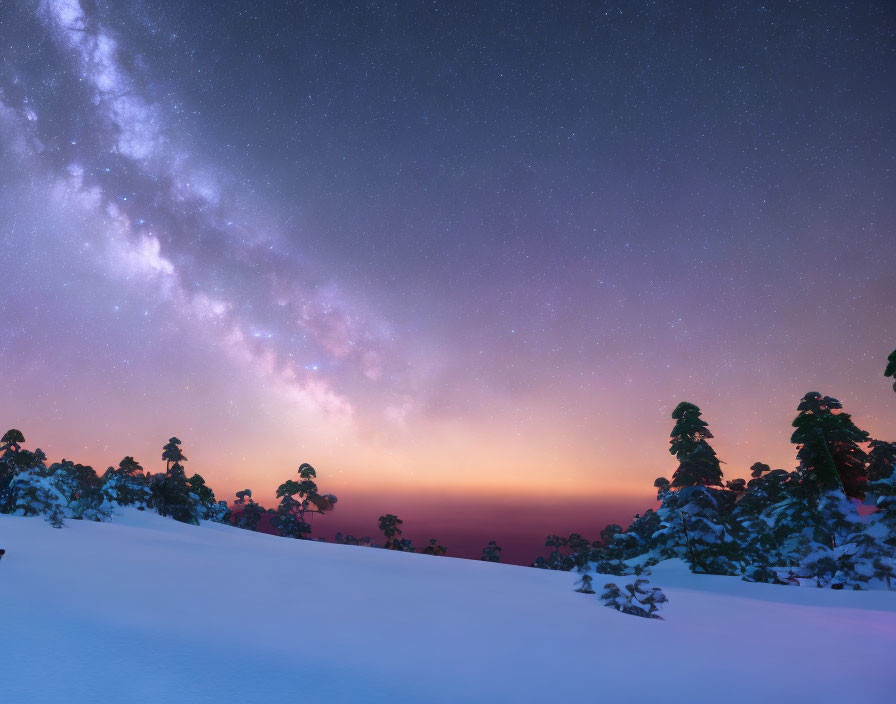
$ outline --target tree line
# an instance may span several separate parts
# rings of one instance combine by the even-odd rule
[[[808,580],[819,586],[860,589],[879,584],[896,589],[896,443],[872,438],[856,425],[838,399],[813,391],[804,395],[798,403],[791,441],[796,447],[797,468],[789,472],[757,461],[750,467],[750,477],[724,481],[720,460],[709,442],[714,437],[697,404],[682,401],[674,409],[669,451],[679,463],[670,480],[662,476],[654,482],[660,507],[637,515],[626,529],[614,523],[605,527],[596,541],[575,533],[565,537],[550,534],[545,543],[549,553],[534,560],[533,568],[638,576],[662,559],[681,558],[697,573],[737,575],[748,581],[788,584]],[[25,437],[19,429],[11,429],[0,438],[0,513],[29,516],[43,515],[55,527],[63,527],[65,519],[109,521],[119,507],[148,510],[193,526],[204,520],[296,539],[312,539],[312,518],[334,511],[338,497],[318,490],[316,469],[306,463],[276,489],[277,508],[266,508],[254,500],[250,488],[237,492],[231,504],[218,498],[200,474],[187,475],[181,439],[172,436],[161,450],[165,472],[149,473],[131,455],[99,476],[92,467],[64,459],[49,465],[43,451],[24,449]],[[383,545],[368,537],[336,534],[337,543],[445,556],[447,548],[434,538],[419,547],[403,536],[401,518],[388,512],[377,519]],[[491,540],[482,550],[481,561],[500,562],[502,548]],[[884,375],[896,379],[896,350],[888,356]],[[869,507],[870,517],[860,515],[860,504]]]
[[[896,443],[873,438],[856,425],[839,400],[812,390],[799,400],[790,441],[796,446],[797,467],[791,471],[756,462],[750,468],[750,477],[724,481],[720,461],[709,441],[714,437],[697,404],[680,402],[673,411],[669,450],[679,463],[670,480],[661,476],[654,483],[660,508],[637,515],[627,529],[615,524],[607,526],[593,542],[576,533],[566,537],[551,535],[546,539],[547,557],[538,557],[532,566],[549,569],[622,575],[640,575],[662,559],[681,558],[696,573],[737,575],[748,581],[782,584],[810,583],[820,587],[862,589],[877,586],[896,589]],[[883,375],[896,379],[896,350],[889,355]]]
[[[180,438],[171,437],[162,449],[161,458],[165,465],[164,472],[150,473],[131,456],[124,457],[117,467],[109,467],[101,476],[91,467],[64,459],[48,465],[45,453],[39,448],[33,451],[23,448],[25,437],[19,429],[9,429],[0,440],[0,513],[27,516],[44,516],[52,526],[62,528],[66,519],[101,521],[111,520],[117,509],[127,507],[142,511],[148,510],[187,524],[199,525],[200,521],[211,521],[296,539],[312,539],[312,516],[330,513],[337,504],[337,496],[318,490],[316,469],[306,462],[299,466],[296,477],[285,480],[276,490],[277,508],[266,508],[253,499],[251,489],[237,491],[233,503],[217,499],[213,490],[200,474],[187,475],[184,464],[187,460]],[[416,546],[402,535],[403,520],[389,513],[379,516],[378,525],[384,541],[381,546],[368,536],[358,537],[336,533],[336,542],[441,556],[447,554],[448,549],[433,537],[424,546]],[[482,550],[482,560],[500,562],[501,548],[491,541]]]

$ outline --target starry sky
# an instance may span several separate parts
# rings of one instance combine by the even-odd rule
[[[327,528],[375,533],[375,517],[385,511],[412,516],[450,545],[461,521],[479,542],[519,537],[573,530],[590,534],[651,505],[653,479],[676,468],[667,450],[671,408],[684,399],[702,406],[727,477],[744,476],[754,460],[791,468],[790,422],[801,394],[813,389],[837,397],[872,436],[895,439],[896,399],[881,373],[896,338],[896,12],[891,3],[745,2],[264,2],[183,3],[176,0],[5,0],[0,5],[0,231],[3,245],[0,424],[23,429],[29,446],[104,468],[129,453],[157,472],[161,445],[176,433],[191,463],[224,498],[248,486],[265,502],[303,460],[317,466],[321,487],[342,499]]]

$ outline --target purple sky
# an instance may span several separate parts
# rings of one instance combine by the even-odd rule
[[[169,0],[12,0],[0,7],[0,229],[8,258],[1,278],[2,424],[22,428],[31,446],[104,468],[127,454],[158,470],[161,444],[177,434],[195,470],[224,498],[248,485],[266,502],[303,460],[318,468],[321,487],[344,498],[328,522],[350,525],[396,506],[449,545],[477,525],[483,544],[500,529],[519,537],[565,531],[575,514],[582,533],[651,504],[654,477],[675,470],[667,449],[671,408],[686,398],[702,407],[727,477],[743,476],[756,459],[787,468],[795,463],[789,428],[799,398],[810,389],[836,396],[871,435],[892,440],[894,395],[881,376],[886,356],[896,345],[894,19],[893,4],[597,3],[228,3],[214,8]],[[451,523],[465,501],[482,509]],[[533,510],[535,503],[592,508]]]

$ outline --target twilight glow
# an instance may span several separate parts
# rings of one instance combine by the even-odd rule
[[[729,479],[759,460],[789,469],[795,462],[788,435],[798,399],[812,388],[837,397],[871,436],[892,439],[896,402],[881,370],[896,341],[896,118],[893,8],[886,1],[855,8],[721,3],[715,12],[658,4],[484,3],[479,9],[447,3],[351,6],[330,2],[214,5],[157,0],[11,0],[0,5],[0,232],[3,244],[0,426],[22,428],[31,447],[93,465],[99,472],[129,454],[157,472],[162,443],[176,433],[191,463],[223,499],[248,486],[265,502],[303,460],[317,467],[321,488],[341,497],[326,530],[373,531],[378,513],[402,513],[410,536],[425,523],[450,546],[461,516],[472,546],[502,535],[533,536],[572,530],[590,534],[651,505],[653,479],[676,466],[667,450],[671,410],[683,398],[701,405]]]

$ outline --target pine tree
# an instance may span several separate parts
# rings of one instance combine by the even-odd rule
[[[630,569],[620,572],[618,568],[622,560],[628,560],[650,552],[654,545],[653,536],[662,525],[659,516],[653,509],[649,509],[642,515],[637,513],[628,528],[624,530],[616,524],[608,525],[601,533],[602,548],[593,551],[595,559],[601,563],[602,567],[599,571],[603,573],[620,574],[631,573]],[[614,564],[608,565],[607,560]]]
[[[186,456],[183,454],[180,445],[183,443],[177,438],[173,436],[163,448],[162,458],[166,463],[166,470],[170,470],[172,465],[177,465],[187,460]]]
[[[196,507],[201,520],[214,520],[220,517],[222,511],[221,502],[217,501],[213,491],[206,483],[203,477],[199,474],[195,474],[188,479],[191,499]],[[223,508],[226,509],[226,502]]]
[[[299,481],[289,480],[279,486],[275,495],[281,499],[273,525],[281,536],[303,539],[311,533],[311,526],[305,519],[306,515],[310,516],[316,513],[322,513],[332,510],[338,498],[332,494],[320,495],[317,485],[313,480],[317,476],[316,471],[310,464],[304,463],[298,468]]]
[[[679,466],[673,475],[672,486],[676,488],[681,488],[697,486],[721,486],[722,474],[719,461],[714,450],[707,443],[702,442],[689,454],[681,460]]]
[[[868,481],[874,482],[888,478],[892,476],[896,467],[896,443],[892,443],[878,440],[871,440],[869,446],[868,459],[866,471]]]
[[[774,529],[774,521],[769,513],[772,507],[788,498],[788,493],[793,479],[790,473],[781,469],[770,470],[770,466],[756,461],[751,468],[751,479],[731,512],[731,524],[737,527],[735,533],[746,559],[751,565],[746,571],[744,578],[747,581],[775,581],[777,575],[770,572],[772,564],[781,564],[779,536]],[[805,503],[800,496],[798,508],[805,508]]]
[[[148,480],[143,472],[143,468],[132,456],[126,456],[121,460],[117,469],[110,467],[104,474],[102,480],[102,491],[110,501],[122,506],[134,506],[140,510],[144,510],[151,505],[151,495],[148,484]]]
[[[481,561],[500,562],[502,548],[498,546],[494,540],[491,540],[486,547],[482,549]]]
[[[809,392],[801,400],[798,406],[798,414],[793,422],[794,430],[790,441],[798,446],[797,456],[803,468],[821,490],[831,490],[841,488],[848,496],[863,499],[866,482],[865,471],[866,454],[857,444],[868,442],[868,433],[856,427],[848,413],[838,412],[843,406],[837,399],[821,395],[817,392]]]
[[[553,570],[569,570],[570,568],[567,564],[568,557],[563,551],[567,545],[569,539],[553,534],[548,536],[545,541],[545,546],[551,548],[551,550],[545,562],[545,568]]]
[[[893,377],[894,381],[893,386],[894,392],[896,392],[896,349],[888,355],[888,363],[885,369],[884,376],[887,377]]]
[[[428,545],[424,548],[422,552],[426,554],[437,556],[441,556],[447,554],[447,548],[439,544],[437,540],[433,538],[431,538]]]
[[[774,584],[788,584],[781,579],[777,571],[772,566],[766,554],[759,551],[750,566],[746,569],[742,577],[743,581]]]
[[[111,518],[112,506],[102,490],[102,482],[92,467],[64,459],[50,466],[48,473],[51,483],[60,491],[65,501],[67,515],[78,520],[102,521]]]
[[[679,557],[687,561],[693,571],[726,574],[739,574],[741,569],[741,559],[730,521],[730,512],[736,499],[736,493],[722,487],[722,473],[719,461],[706,439],[713,437],[697,406],[687,402],[681,402],[671,414],[676,423],[670,435],[670,453],[675,455],[680,463],[671,482],[661,477],[654,482],[658,490],[658,498],[662,503],[657,513],[658,528],[647,542],[655,547],[659,557]]]
[[[47,469],[44,464],[46,457],[39,448],[33,453],[22,449],[20,444],[26,442],[23,434],[18,429],[11,429],[3,435],[0,448],[0,488],[0,512],[5,513],[14,512],[17,501],[10,491],[10,486],[16,476],[24,472],[42,472]]]
[[[166,473],[155,475],[150,482],[150,490],[153,504],[160,516],[169,516],[180,522],[199,526],[199,508],[181,463],[188,460],[180,449],[181,441],[173,436],[163,448],[162,458],[166,463]]]
[[[251,489],[247,489],[236,492],[236,499],[234,503],[235,510],[231,512],[231,520],[235,526],[245,530],[255,531],[261,518],[266,512],[263,507],[252,499],[252,493]]]
[[[402,531],[400,527],[404,522],[394,514],[386,514],[379,517],[378,522],[379,528],[383,533],[386,538],[385,549],[409,552],[413,552],[414,549],[410,541],[401,537]]]
[[[675,488],[695,486],[722,486],[722,473],[719,461],[714,451],[705,440],[713,437],[706,422],[701,419],[701,411],[696,405],[682,401],[673,411],[672,418],[677,421],[670,435],[670,453],[676,456],[679,466],[673,475],[671,485]]]
[[[672,416],[676,423],[670,435],[670,453],[676,456],[679,461],[693,452],[702,441],[714,437],[708,428],[708,424],[700,418],[701,412],[697,405],[687,402],[680,402],[673,411]]]
[[[878,480],[871,485],[870,489],[877,497],[875,504],[877,510],[870,518],[868,530],[885,543],[892,547],[896,547],[896,472],[893,472],[889,477]]]
[[[755,552],[765,552],[775,565],[783,567],[792,567],[798,564],[804,555],[810,551],[813,544],[824,543],[827,539],[824,533],[822,522],[818,509],[818,494],[810,483],[806,482],[805,473],[795,471],[786,483],[784,494],[761,514],[759,526],[761,532],[754,536],[753,541],[749,546],[755,558]]]
[[[4,513],[26,516],[48,515],[58,508],[64,516],[68,511],[69,501],[54,484],[50,476],[42,476],[38,473],[25,471],[18,474],[13,478],[6,492]]]
[[[0,452],[8,452],[17,453],[20,449],[20,444],[25,442],[24,436],[20,430],[16,429],[10,429],[4,434],[0,440]]]
[[[890,545],[880,541],[873,530],[869,530],[859,516],[854,503],[838,488],[821,492],[817,507],[817,537],[806,545],[796,573],[798,577],[814,579],[816,586],[840,589],[867,589],[875,579],[886,584],[891,572],[896,569],[896,554]]]

